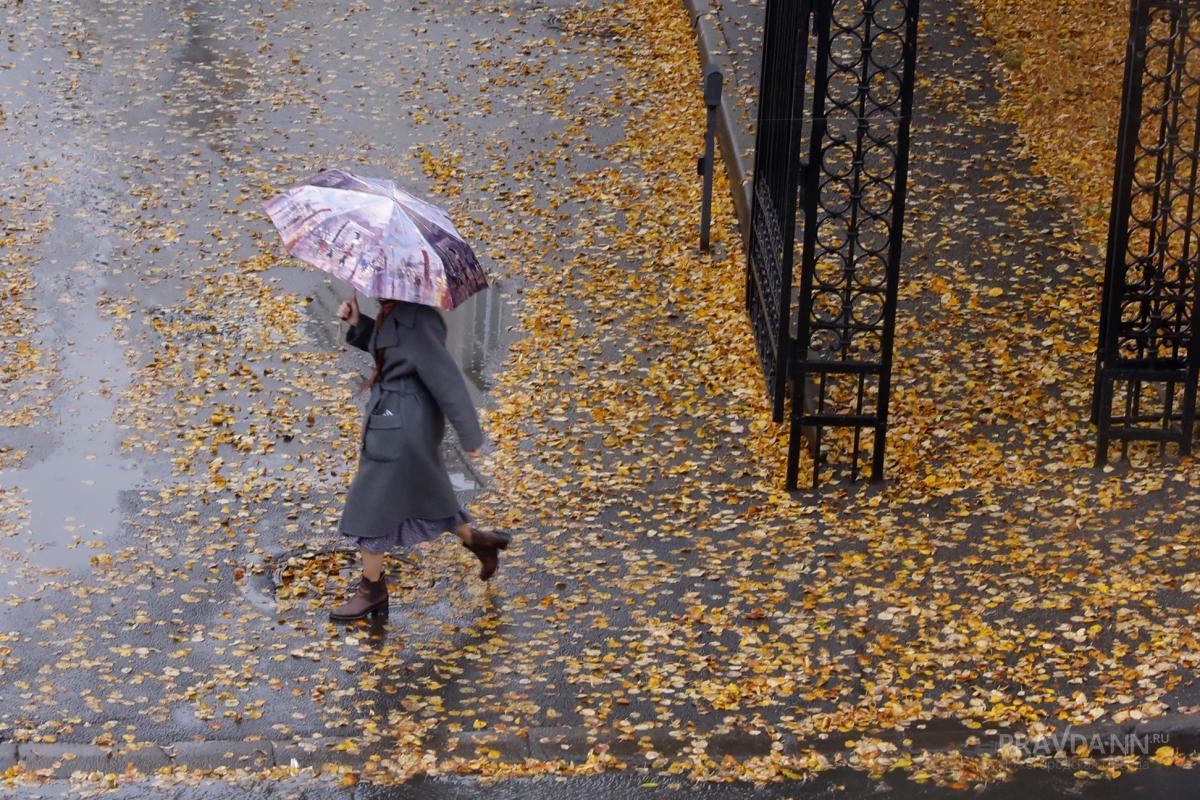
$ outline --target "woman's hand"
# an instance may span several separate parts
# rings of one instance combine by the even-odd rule
[[[359,321],[359,310],[357,300],[357,296],[355,293],[350,301],[343,302],[338,308],[337,315],[340,319],[346,322],[353,327],[357,325]]]
[[[478,458],[481,452],[481,449],[474,449],[476,450],[466,451],[466,455],[473,459]]]

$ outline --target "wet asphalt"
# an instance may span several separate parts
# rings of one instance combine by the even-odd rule
[[[506,117],[468,114],[445,126],[458,104],[521,103],[521,86],[504,98],[451,95],[434,56],[417,68],[399,56],[478,42],[496,57],[520,59],[523,37],[549,32],[547,6],[517,3],[519,19],[465,8],[354,8],[323,29],[324,6],[312,4],[264,16],[241,4],[80,2],[65,5],[17,4],[1,8],[13,61],[0,71],[6,125],[0,138],[0,184],[10,204],[29,211],[9,226],[38,232],[21,254],[39,266],[24,337],[49,366],[28,423],[0,428],[0,452],[19,458],[0,478],[21,493],[0,561],[6,676],[43,674],[35,685],[10,679],[0,683],[0,739],[48,734],[62,741],[87,741],[114,727],[160,742],[306,731],[305,712],[267,700],[274,693],[259,682],[241,687],[265,712],[215,724],[201,697],[245,668],[222,642],[254,640],[278,630],[308,641],[312,623],[279,617],[270,577],[287,557],[342,544],[334,534],[337,468],[267,504],[249,492],[183,489],[210,458],[177,448],[172,426],[197,431],[208,411],[192,411],[177,382],[189,383],[207,406],[243,409],[229,425],[234,436],[279,426],[281,409],[300,423],[286,423],[251,457],[262,474],[284,475],[311,448],[335,448],[339,433],[333,424],[302,424],[308,391],[284,408],[266,409],[254,395],[294,391],[279,379],[290,353],[248,352],[228,329],[271,314],[273,302],[296,302],[303,351],[333,353],[317,373],[338,393],[360,381],[367,363],[344,348],[334,310],[348,292],[317,271],[279,264],[265,272],[249,304],[229,282],[274,233],[258,216],[235,216],[260,200],[256,186],[269,174],[279,185],[332,162],[398,178],[431,193],[420,155],[464,149],[476,139],[516,162],[559,125],[546,110],[527,110],[519,127]],[[448,316],[450,346],[480,403],[486,403],[489,375],[512,337],[514,284],[503,268],[503,245],[488,247],[493,287]],[[204,360],[219,352],[250,365],[253,386],[199,385]],[[235,519],[253,503],[263,509],[232,543],[222,544],[199,532],[230,511]],[[472,615],[431,594],[420,611],[431,627],[468,621]],[[454,482],[467,501],[481,487],[450,440],[444,453]],[[161,676],[168,668],[200,680],[122,693],[130,674]],[[384,107],[366,86],[383,70],[406,90],[403,105]],[[270,669],[277,680],[312,685],[314,662],[290,657]],[[485,221],[487,197],[482,193],[458,204],[459,222],[469,229]],[[164,347],[181,353],[185,375],[146,376]],[[77,656],[94,649],[107,661],[111,645],[131,659],[127,664],[82,665]],[[185,695],[200,705],[136,711],[151,699]],[[175,582],[190,599],[168,611],[155,598]],[[319,518],[307,496],[324,490],[335,493]],[[250,628],[233,635],[225,601]],[[167,655],[180,640],[190,642],[184,663]],[[112,562],[124,576],[95,577]],[[462,578],[440,593],[462,593]],[[364,63],[367,50],[387,63]],[[326,732],[314,719],[308,732]]]
[[[266,476],[300,465],[313,453],[338,447],[338,430],[304,424],[302,410],[335,402],[306,386],[288,407],[268,408],[262,400],[300,372],[252,339],[282,297],[304,299],[299,318],[304,352],[337,352],[340,329],[331,314],[346,292],[312,271],[273,265],[254,284],[232,284],[241,264],[263,252],[257,230],[240,214],[257,201],[267,178],[278,185],[328,162],[399,177],[426,191],[460,153],[474,174],[514,175],[530,168],[533,153],[566,128],[555,108],[529,103],[538,71],[587,66],[580,94],[616,94],[623,76],[605,63],[603,42],[569,35],[562,49],[534,58],[523,43],[561,33],[553,13],[577,4],[514,2],[492,8],[429,4],[340,8],[334,25],[324,3],[288,3],[266,15],[232,3],[75,1],[59,5],[27,3],[0,8],[17,55],[0,75],[7,125],[0,136],[1,190],[33,197],[25,227],[45,226],[26,254],[40,266],[28,339],[45,357],[48,398],[29,422],[0,429],[0,447],[26,454],[1,477],[24,488],[24,521],[5,538],[0,600],[4,600],[5,672],[23,677],[0,685],[0,739],[51,737],[67,742],[131,736],[146,740],[349,735],[363,718],[384,718],[401,704],[395,693],[337,694],[356,683],[338,659],[409,648],[412,674],[429,679],[421,645],[438,637],[460,647],[485,647],[498,625],[513,636],[524,635],[511,620],[496,621],[506,598],[469,587],[462,562],[443,561],[407,576],[412,601],[383,631],[326,639],[319,597],[280,610],[270,578],[282,560],[330,545],[339,481],[325,461],[288,487],[199,485],[212,456],[162,429],[198,430],[215,407],[237,408],[231,434],[272,440],[246,458]],[[943,797],[945,789],[839,771],[806,785],[693,785],[639,773],[486,785],[468,779],[420,779],[404,787],[339,789],[304,782],[159,788],[146,784],[114,790],[118,798],[527,798]],[[510,342],[521,285],[502,266],[522,249],[503,239],[489,247],[495,288],[451,316],[451,346],[484,403],[492,371]],[[1024,773],[972,797],[1195,797],[1194,773],[1152,768],[1104,785],[1077,781],[1065,772]],[[204,367],[202,353],[221,349],[245,360],[253,377],[216,386],[194,384],[196,372],[153,374],[155,355],[165,347],[181,349],[191,367]],[[507,86],[450,79],[448,52],[473,49],[497,63],[534,65],[533,78]],[[497,192],[520,191],[522,178],[471,188],[454,204],[468,228],[484,229]],[[575,154],[580,163],[599,163],[598,148],[620,135],[621,119],[596,114]],[[349,352],[315,364],[322,380],[345,387],[365,366]],[[578,709],[573,692],[541,699],[567,719]],[[71,795],[57,787],[13,790],[18,800]],[[457,465],[454,478],[467,499],[479,488],[470,472]],[[568,233],[570,218],[537,231],[545,242]],[[204,408],[192,410],[180,386],[204,391]],[[485,103],[513,115],[449,113]],[[401,103],[370,86],[410,86]],[[470,689],[450,684],[446,703],[460,702]],[[148,393],[123,414],[131,391]],[[531,576],[551,591],[556,575]],[[549,183],[572,180],[566,165]]]

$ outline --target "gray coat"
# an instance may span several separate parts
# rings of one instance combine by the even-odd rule
[[[385,348],[381,379],[371,388],[364,421],[358,471],[350,487],[339,530],[345,535],[374,538],[397,531],[402,520],[413,518],[439,520],[453,516],[460,508],[439,450],[448,416],[465,451],[480,448],[483,438],[475,409],[461,372],[445,346],[446,328],[439,312],[431,307],[400,302],[377,329],[373,318],[360,314],[359,323],[348,330],[345,341],[374,355],[377,348]]]

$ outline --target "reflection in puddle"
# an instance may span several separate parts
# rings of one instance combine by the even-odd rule
[[[251,60],[239,50],[228,48],[222,52],[212,23],[190,8],[183,13],[188,22],[186,42],[177,60],[176,88],[179,114],[187,130],[221,154],[232,144],[230,137],[237,122],[241,101],[248,92]]]
[[[464,372],[474,400],[482,406],[486,406],[492,384],[489,372],[501,362],[515,337],[510,329],[516,323],[509,288],[504,282],[494,282],[489,289],[470,298],[453,311],[442,313],[447,324],[447,346]],[[335,348],[342,346],[345,325],[336,319],[336,308],[351,295],[350,289],[340,282],[325,277],[315,288],[312,280],[315,270],[307,267],[289,267],[276,272],[281,289],[313,298],[307,306],[310,326],[309,333],[315,346]],[[376,301],[364,299],[360,294],[359,301],[362,313],[372,316],[377,314]]]
[[[488,371],[500,363],[513,339],[510,329],[514,324],[513,307],[509,301],[507,287],[502,284],[494,283],[489,289],[472,297],[453,311],[445,315],[448,330],[447,346],[462,368],[474,400],[480,408],[486,407],[489,401],[487,394],[493,384]],[[447,463],[454,488],[459,494],[479,492],[487,486],[486,478],[476,472],[465,455],[454,444],[449,447],[450,451]]]
[[[459,363],[473,388],[482,394],[492,387],[487,371],[499,362],[513,339],[509,329],[514,323],[513,307],[508,300],[507,286],[497,283],[487,290],[472,297],[458,308],[446,315],[448,331],[448,347]]]

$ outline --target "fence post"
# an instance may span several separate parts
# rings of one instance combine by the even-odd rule
[[[698,172],[703,178],[703,184],[700,235],[700,249],[706,253],[710,248],[710,237],[713,173],[714,167],[717,110],[720,105],[723,85],[723,74],[716,66],[710,65],[704,72],[703,85],[704,98],[707,108],[707,122],[705,136],[705,155],[698,160]]]

